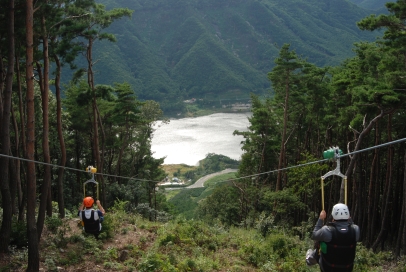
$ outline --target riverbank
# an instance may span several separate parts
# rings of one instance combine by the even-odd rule
[[[218,113],[251,113],[251,104],[247,105],[248,104],[240,104],[242,105],[237,104],[229,108],[204,108],[192,107],[188,106],[186,107],[186,111],[182,113],[178,113],[166,114],[165,113],[164,118],[172,120],[183,119],[181,118],[199,117],[206,116]]]

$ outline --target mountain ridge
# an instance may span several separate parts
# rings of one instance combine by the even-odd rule
[[[354,42],[375,40],[377,33],[361,32],[355,23],[371,13],[346,0],[329,1],[272,0],[225,0],[221,1],[207,0],[157,0],[152,2],[145,0],[102,0],[107,9],[125,7],[135,10],[131,19],[123,19],[113,23],[107,31],[116,35],[117,43],[99,43],[95,49],[95,59],[99,59],[99,63],[94,67],[96,71],[96,84],[111,84],[125,81],[130,83],[139,99],[159,100],[164,110],[183,107],[180,101],[188,98],[209,96],[213,98],[227,96],[230,91],[246,98],[252,92],[259,94],[266,92],[270,85],[266,74],[273,69],[273,62],[283,44],[290,43],[292,49],[309,61],[319,66],[337,65],[345,59],[352,56],[352,47]]]

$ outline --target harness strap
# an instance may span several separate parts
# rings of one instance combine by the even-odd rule
[[[351,264],[343,265],[333,264],[327,261],[323,255],[322,256],[323,262],[330,267],[337,268],[350,268],[354,263],[352,262]]]
[[[339,249],[344,248],[351,248],[355,247],[355,244],[347,245],[349,246],[345,245],[339,245],[333,244],[332,246],[335,248],[341,248]]]

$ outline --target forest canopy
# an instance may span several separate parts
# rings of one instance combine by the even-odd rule
[[[323,187],[326,197],[322,204],[329,211],[335,203],[346,201],[351,211],[351,217],[361,228],[361,243],[374,251],[392,251],[395,257],[404,256],[406,243],[406,186],[405,119],[406,83],[405,0],[386,4],[388,15],[370,15],[358,22],[358,28],[367,31],[381,30],[384,35],[373,42],[360,41],[353,44],[354,56],[346,59],[336,66],[319,66],[295,51],[289,42],[280,46],[272,68],[264,74],[273,90],[264,98],[251,93],[252,115],[248,132],[234,131],[244,137],[242,158],[238,165],[238,176],[225,182],[197,205],[195,219],[227,227],[259,228],[261,235],[267,236],[272,226],[283,226],[294,234],[302,226],[301,239],[310,229],[308,224],[321,209],[320,178],[326,171],[335,167],[337,160],[293,169],[288,167],[318,160],[329,147],[338,146],[348,155],[340,160],[345,180],[335,177],[327,178]],[[151,221],[166,221],[179,215],[166,199],[165,191],[157,189],[157,184],[166,177],[162,166],[164,158],[154,158],[150,148],[154,122],[164,117],[160,103],[152,99],[139,99],[131,84],[125,81],[112,84],[96,84],[94,51],[100,44],[117,41],[108,30],[117,20],[133,16],[133,10],[122,8],[107,10],[105,6],[90,0],[55,2],[10,1],[1,1],[0,28],[1,153],[0,160],[1,211],[0,253],[8,253],[15,227],[23,225],[27,235],[28,251],[27,271],[38,271],[40,259],[40,242],[46,219],[55,215],[52,202],[58,203],[57,216],[63,219],[68,211],[75,210],[83,198],[83,181],[89,179],[88,166],[98,169],[94,176],[99,187],[87,189],[108,209],[123,201],[130,203],[125,211],[140,214]],[[205,166],[214,171],[236,163],[224,157],[209,154]],[[77,69],[69,84],[61,84],[62,68],[75,65],[74,60],[80,57],[85,64]],[[221,67],[212,81],[220,81],[229,75],[229,68]],[[219,56],[211,55],[201,63],[203,70],[219,60]],[[200,40],[190,54],[202,58],[199,47],[212,40]],[[372,148],[395,140],[402,140],[383,148]],[[232,66],[245,68],[241,62],[232,60]],[[242,72],[250,81],[256,78]],[[356,153],[370,147],[368,152]],[[207,1],[211,6],[218,2]],[[234,76],[236,83],[241,76]],[[276,174],[268,173],[275,168]]]

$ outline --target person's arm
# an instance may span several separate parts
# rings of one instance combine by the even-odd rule
[[[99,209],[102,213],[103,217],[105,213],[105,212],[104,208],[101,206],[103,205],[101,205],[99,200],[97,200],[96,203]]]
[[[358,225],[352,224],[354,225],[352,225],[356,233],[356,241],[358,242],[360,238],[360,230]]]
[[[80,216],[80,212],[83,210],[84,206],[83,202],[79,207],[78,210],[78,216]]]
[[[311,237],[312,240],[329,242],[332,238],[332,234],[331,233],[327,227],[323,227],[324,220],[326,217],[326,212],[323,210],[322,210],[319,216],[319,218],[316,224],[312,234]]]

